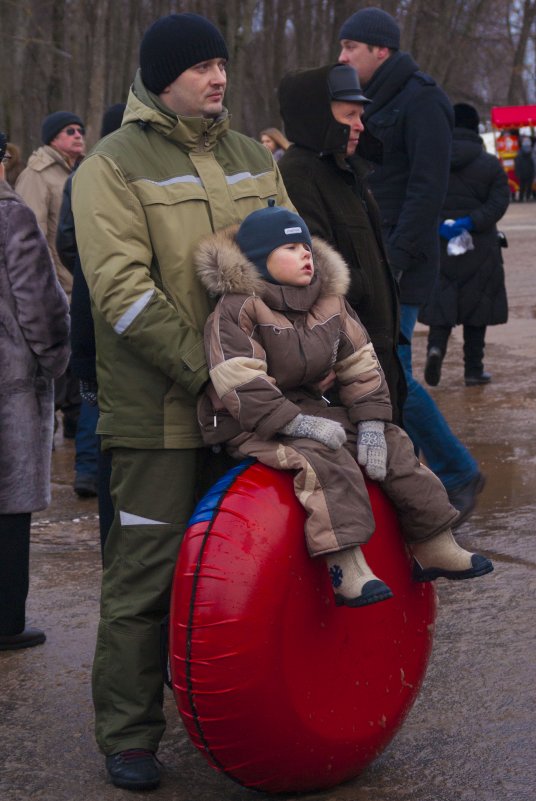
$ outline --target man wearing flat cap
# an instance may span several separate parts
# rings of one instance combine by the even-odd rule
[[[195,275],[192,258],[200,238],[238,222],[273,199],[279,205],[291,205],[271,153],[258,142],[231,130],[223,99],[226,86],[227,46],[219,30],[204,17],[189,12],[161,17],[144,34],[140,49],[140,67],[131,89],[121,128],[100,141],[79,168],[73,182],[73,205],[79,254],[91,296],[95,327],[100,416],[97,430],[112,456],[111,492],[116,513],[104,547],[101,613],[93,675],[97,741],[106,758],[106,767],[114,785],[133,790],[151,789],[159,785],[159,764],[155,755],[166,724],[161,705],[163,688],[159,654],[160,627],[169,609],[171,583],[180,541],[194,507],[199,475],[208,471],[196,413],[197,397],[210,378],[204,354],[203,329],[213,303]]]
[[[453,111],[447,96],[431,77],[422,72],[409,54],[400,51],[400,30],[397,22],[390,14],[373,6],[358,10],[343,23],[339,36],[342,45],[339,61],[353,67],[359,75],[370,102],[362,118],[368,131],[383,143],[383,162],[374,167],[369,183],[381,212],[383,234],[391,267],[399,283],[400,292],[402,341],[398,349],[407,380],[408,394],[404,407],[403,424],[418,450],[423,454],[429,467],[436,473],[446,488],[451,502],[460,512],[459,524],[471,514],[484,482],[476,461],[467,449],[454,435],[434,401],[412,374],[411,342],[420,307],[429,299],[439,271],[439,218],[448,183],[453,121]]]

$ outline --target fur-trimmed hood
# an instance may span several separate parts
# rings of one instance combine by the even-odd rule
[[[288,305],[294,308],[307,308],[321,296],[330,295],[346,295],[350,281],[349,269],[340,254],[320,238],[313,236],[312,241],[315,272],[312,282],[308,287],[292,287],[269,283],[262,278],[254,264],[245,256],[236,243],[235,238],[239,226],[233,226],[201,240],[194,257],[197,272],[201,281],[211,295],[237,294],[254,295],[267,300],[271,306],[277,296],[283,296]]]

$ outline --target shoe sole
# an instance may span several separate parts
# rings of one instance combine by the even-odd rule
[[[76,489],[75,487],[75,492],[79,497],[84,498],[97,497],[97,492],[96,492],[92,490]]]
[[[363,596],[354,599],[345,597],[335,593],[335,602],[336,606],[345,606],[355,608],[366,606],[386,600],[393,597],[393,593],[389,590],[375,595]]]
[[[493,565],[489,560],[479,568],[473,568],[463,571],[448,571],[437,568],[433,568],[423,569],[414,562],[412,579],[416,582],[428,582],[433,581],[439,578],[444,578],[448,580],[464,580],[479,577],[491,573],[494,569]]]
[[[117,780],[110,776],[110,780],[113,785],[119,788],[126,789],[133,791],[140,791],[157,789],[160,785],[160,780],[151,782],[130,782],[119,779]]]
[[[491,382],[491,378],[485,380],[479,379],[465,379],[465,386],[469,387],[470,386],[484,386],[490,383]]]
[[[0,651],[17,650],[36,646],[42,644],[46,641],[46,637],[44,634],[42,637],[38,637],[32,640],[14,644],[9,645],[4,643],[5,644],[0,644]]]

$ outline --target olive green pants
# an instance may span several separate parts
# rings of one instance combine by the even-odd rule
[[[100,621],[93,670],[93,696],[96,718],[96,740],[105,755],[131,748],[145,748],[156,751],[165,728],[165,720],[162,709],[163,689],[159,649],[161,622],[168,612],[173,574],[180,543],[195,503],[197,478],[207,452],[203,450],[142,450],[115,448],[112,452],[111,493],[116,513],[104,549]]]

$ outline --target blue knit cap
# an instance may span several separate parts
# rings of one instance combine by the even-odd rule
[[[290,243],[301,243],[306,244],[312,249],[311,235],[305,222],[298,214],[282,207],[275,206],[272,199],[267,208],[254,211],[244,219],[236,235],[236,242],[240,249],[249,260],[254,263],[263,279],[275,284],[280,283],[272,278],[267,267],[267,259],[274,250],[283,245]]]

